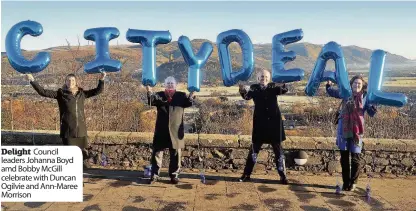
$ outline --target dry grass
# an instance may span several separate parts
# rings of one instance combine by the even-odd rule
[[[103,99],[112,98],[108,96],[87,101],[85,108],[86,120],[89,130],[153,132],[154,128],[156,115],[155,109],[148,106],[138,101],[107,101]],[[251,135],[253,112],[248,106],[242,106],[230,101],[223,101],[219,98],[211,98],[200,102],[195,106],[200,109],[194,114],[190,121],[200,133],[229,134],[240,134]],[[28,130],[32,129],[55,130],[59,128],[59,117],[56,102],[51,100],[43,101],[28,101],[24,99],[16,99],[12,101],[5,99],[2,102],[2,129],[11,129],[11,124],[15,130]],[[409,106],[401,109],[386,107],[379,107],[377,116],[371,118],[366,115],[366,125],[365,136],[375,138],[416,139],[416,133],[414,127],[416,120],[416,108]],[[317,105],[295,102],[288,112],[294,114],[297,121],[297,126],[303,125],[303,129],[286,130],[287,135],[300,136],[335,136],[335,127],[332,122],[333,114],[338,105],[338,101],[322,97]]]

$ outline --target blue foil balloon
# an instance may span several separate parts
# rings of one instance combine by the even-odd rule
[[[330,82],[336,83],[336,73],[335,71],[327,70],[328,71],[324,71],[323,76],[321,80],[321,82],[332,81]]]
[[[200,91],[201,76],[201,70],[206,63],[213,50],[213,46],[208,42],[204,42],[196,56],[193,52],[192,45],[188,37],[184,36],[180,36],[178,40],[178,45],[184,59],[188,66],[188,92]]]
[[[338,184],[336,186],[336,194],[341,194],[341,186],[342,185]]]
[[[301,81],[304,77],[304,69],[297,68],[286,70],[284,66],[287,62],[295,60],[296,56],[295,51],[290,51],[286,52],[284,51],[285,45],[300,41],[303,37],[303,30],[299,29],[294,30],[278,34],[273,37],[272,44],[272,81],[278,83],[285,83],[297,81]]]
[[[47,52],[41,52],[36,55],[33,60],[26,60],[22,54],[20,44],[23,37],[28,34],[35,37],[41,35],[43,32],[43,28],[41,24],[37,22],[28,20],[20,22],[13,26],[7,33],[5,43],[6,51],[9,62],[14,69],[19,72],[23,74],[32,73],[37,73],[45,69],[49,65],[50,61],[50,54]]]
[[[201,183],[205,184],[206,183],[206,179],[204,174],[202,171],[200,174]]]
[[[101,164],[102,166],[106,166],[107,164],[107,156],[103,153],[102,152],[101,159]]]
[[[305,93],[309,96],[314,96],[319,88],[321,82],[323,81],[326,64],[329,59],[335,60],[335,76],[336,82],[338,86],[339,93],[342,98],[349,98],[352,94],[351,86],[350,86],[348,78],[348,74],[346,70],[345,60],[341,46],[335,42],[329,42],[323,47],[318,57],[311,75],[305,89]],[[333,73],[329,73],[330,76]]]
[[[142,70],[142,84],[146,86],[146,85],[155,86],[157,82],[156,75],[156,46],[159,44],[167,44],[172,40],[171,35],[169,31],[153,31],[143,30],[129,29],[127,32],[126,37],[129,42],[136,43],[141,43],[143,51]]]
[[[246,33],[241,30],[235,29],[227,31],[220,33],[217,37],[217,45],[218,49],[219,57],[224,85],[228,87],[233,85],[240,81],[244,81],[248,80],[251,76],[253,72],[254,68],[254,59],[253,46],[251,41],[249,37]],[[243,57],[243,61],[242,68],[238,71],[233,72],[230,54],[228,47],[232,42],[237,42],[240,46],[242,50]]]
[[[383,105],[399,107],[403,107],[407,103],[407,99],[406,95],[399,93],[388,93],[381,91],[382,85],[384,66],[386,52],[382,50],[375,50],[372,54],[371,59],[369,77],[368,87],[368,91],[366,97],[366,104],[379,104]]]
[[[96,55],[95,60],[89,62],[84,65],[84,71],[90,74],[104,72],[102,71],[109,72],[116,72],[120,71],[121,67],[121,62],[118,60],[114,60],[110,58],[109,47],[109,41],[118,37],[120,33],[118,29],[113,27],[102,27],[98,28],[87,29],[84,33],[84,37],[86,40],[95,41],[96,47]]]

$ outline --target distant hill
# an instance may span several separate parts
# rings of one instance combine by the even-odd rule
[[[95,46],[91,45],[89,46],[72,46],[70,51],[67,46],[54,47],[43,50],[50,52],[52,57],[51,63],[47,69],[51,74],[77,72],[81,73],[83,64],[93,59],[95,54]],[[157,46],[157,62],[159,78],[163,78],[168,75],[175,75],[181,81],[185,80],[187,76],[187,67],[179,50],[177,40],[167,44]],[[123,74],[130,74],[134,77],[140,77],[135,70],[141,70],[142,56],[141,45],[119,45],[117,46],[110,46],[110,53],[112,57],[121,60],[124,64],[122,70]],[[304,69],[308,73],[313,69],[316,59],[321,51],[322,45],[313,44],[304,42],[305,43],[295,43],[287,46],[287,50],[292,50],[297,53],[297,58],[292,62],[287,63],[287,68],[292,68],[296,67]],[[356,46],[343,46],[343,51],[348,69],[368,69],[372,50]],[[203,42],[209,42],[214,45],[214,50],[203,71],[204,79],[213,82],[222,81],[221,77],[216,44],[208,40],[202,39],[194,39],[192,41],[194,52],[199,49]],[[256,69],[271,69],[272,45],[270,44],[254,44],[255,65]],[[386,59],[386,67],[394,65],[401,65],[404,63],[411,63],[411,60],[399,55],[388,53]],[[234,68],[238,68],[241,64],[241,50],[239,46],[233,43],[230,47],[232,62]],[[2,51],[2,78],[15,75],[6,58],[6,54]],[[30,58],[34,56],[37,51],[24,51],[24,54]],[[333,61],[330,61],[326,69],[334,69]]]

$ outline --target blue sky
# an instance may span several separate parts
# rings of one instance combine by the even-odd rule
[[[45,32],[39,37],[26,36],[22,41],[22,49],[44,49],[49,47],[66,45],[65,38],[75,45],[79,35],[82,46],[88,42],[83,38],[84,31],[89,28],[110,26],[119,28],[120,33],[119,44],[129,44],[125,37],[127,29],[167,30],[171,32],[173,40],[177,40],[178,36],[185,35],[191,39],[204,38],[215,42],[217,34],[230,29],[242,29],[248,34],[254,43],[271,43],[273,35],[290,30],[301,28],[304,32],[303,42],[309,42],[317,44],[324,44],[330,41],[335,41],[342,45],[355,45],[371,49],[381,49],[410,58],[416,59],[416,2],[269,2],[144,2],[42,2],[20,2],[2,1],[1,15],[2,51],[5,49],[4,44],[7,32],[13,25],[21,21],[30,19],[42,23]],[[114,44],[118,41],[113,40],[110,44]]]

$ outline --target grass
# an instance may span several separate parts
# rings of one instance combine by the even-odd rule
[[[386,79],[386,80],[384,84],[385,86],[398,87],[416,87],[416,78],[412,77],[394,77]]]

